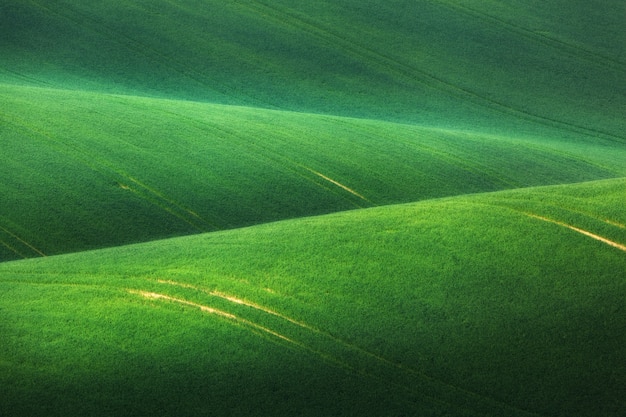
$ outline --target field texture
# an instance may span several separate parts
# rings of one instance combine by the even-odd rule
[[[626,175],[626,148],[620,143],[602,139],[573,140],[567,137],[507,136],[417,126],[379,121],[229,106],[26,87],[0,86],[0,97],[6,106],[0,115],[3,144],[0,191],[4,198],[0,211],[0,260],[55,254],[229,228],[294,217],[447,196],[545,184],[568,183]]]
[[[302,0],[101,0],[8,0],[0,3],[0,415],[13,416],[434,416],[615,417],[626,415],[626,58],[623,2],[615,0]]]
[[[624,199],[625,180],[611,180],[578,185],[528,189],[375,208],[91,252],[0,264],[4,342],[0,351],[0,381],[2,414],[177,415],[304,415],[619,416],[624,409],[625,363],[624,301],[626,260],[626,215],[616,208]]]

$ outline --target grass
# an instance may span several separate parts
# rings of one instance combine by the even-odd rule
[[[624,65],[619,40],[623,33],[620,2],[616,0],[565,7],[555,0],[539,7],[532,1],[511,2],[389,1],[329,1],[301,2],[296,6],[286,1],[132,1],[105,1],[95,5],[73,0],[33,1],[18,0],[2,6],[1,78],[5,82],[186,99],[398,121],[458,128],[477,127],[481,129],[532,129],[549,126],[584,134],[623,139],[622,111],[624,88]]]
[[[71,255],[3,263],[0,267],[4,341],[0,358],[3,412],[100,415],[157,413],[163,415],[294,415],[421,415],[618,415],[623,408],[625,341],[623,336],[625,252],[567,228],[533,218],[527,214],[545,216],[626,243],[624,214],[620,209],[626,183],[621,179],[566,186],[543,187],[374,208]]]
[[[13,0],[0,6],[0,415],[351,416],[622,416],[626,410],[625,291],[626,216],[625,83],[622,6],[621,1],[443,0],[323,0],[292,2],[281,0],[150,0],[83,2],[75,0]]]
[[[597,139],[574,140],[569,137],[498,136],[479,132],[448,130],[369,120],[178,101],[39,88],[2,86],[0,92],[4,105],[0,115],[4,143],[1,190],[4,200],[0,210],[0,259],[48,255],[236,227],[283,219],[350,209],[421,200],[431,198],[528,186],[576,182],[626,175],[624,148],[621,144]]]

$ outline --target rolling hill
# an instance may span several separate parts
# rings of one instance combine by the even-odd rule
[[[553,0],[545,4],[530,0],[518,1],[377,0],[307,1],[301,2],[254,0],[99,1],[97,5],[74,0],[14,0],[0,5],[0,80],[6,83],[173,98],[435,125],[441,127],[494,129],[549,126],[585,134],[623,139],[624,83],[623,3],[617,0],[578,2]]]
[[[0,190],[4,200],[0,210],[0,260],[55,254],[249,225],[263,222],[357,208],[421,200],[429,198],[546,184],[570,183],[626,175],[626,147],[613,141],[597,139],[575,140],[570,137],[507,136],[409,125],[380,121],[169,100],[25,87],[0,86],[0,98],[6,106],[0,115],[3,143]]]
[[[559,0],[537,6],[536,2],[414,1],[324,2],[206,1],[103,1],[96,5],[75,1],[15,1],[0,4],[0,126],[3,144],[0,190],[0,260],[64,253],[350,209],[509,188],[577,182],[624,176],[624,143],[625,75],[621,44],[613,41],[623,33],[616,1],[565,6]]]
[[[0,415],[345,416],[622,416],[626,411],[626,309],[626,66],[622,1],[612,0],[334,0],[297,1],[270,0],[11,0],[0,3]]]
[[[0,411],[6,415],[307,415],[619,416],[624,409],[625,365],[626,216],[622,209],[626,186],[624,179],[570,185],[533,188],[365,209],[129,246],[0,264],[0,281],[3,342],[0,347]]]

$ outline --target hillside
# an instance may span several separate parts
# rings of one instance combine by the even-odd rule
[[[350,209],[421,200],[431,198],[546,184],[570,183],[626,175],[626,146],[609,140],[573,138],[564,134],[547,138],[518,134],[498,135],[349,118],[180,101],[28,87],[0,86],[0,99],[3,104],[0,132],[4,145],[0,170],[0,193],[4,198],[0,210],[0,260],[55,254],[104,247]]]
[[[397,121],[456,128],[536,130],[547,127],[606,138],[624,138],[625,74],[623,8],[622,1],[490,1],[406,0],[330,1],[204,0],[99,1],[97,5],[77,0],[15,0],[0,4],[0,82],[192,100]]]
[[[74,0],[16,0],[0,5],[0,189],[0,261],[106,247],[352,209],[488,191],[626,176],[625,74],[621,37],[620,2],[550,2],[406,1],[272,1],[100,1],[97,5]]]
[[[0,346],[0,412],[4,415],[275,415],[619,416],[624,409],[625,367],[626,216],[622,209],[626,191],[626,179],[562,186],[542,187],[366,209],[110,249],[0,264],[0,281],[3,342]]]
[[[614,0],[11,0],[0,2],[0,416],[231,416],[620,417],[626,415],[626,82],[624,2]]]

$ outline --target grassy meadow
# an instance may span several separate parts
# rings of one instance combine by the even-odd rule
[[[0,211],[0,259],[5,260],[118,245],[180,235],[226,229],[289,218],[456,195],[538,185],[578,182],[626,175],[626,149],[618,143],[601,139],[575,141],[567,137],[503,136],[360,119],[169,100],[25,87],[0,86],[0,96],[6,105],[1,115],[4,144],[1,191],[4,198]]]
[[[4,341],[0,361],[3,413],[39,414],[140,415],[405,415],[618,416],[623,409],[624,365],[624,316],[626,217],[623,212],[610,209],[624,200],[625,180],[610,180],[570,186],[541,187],[359,210],[116,248],[0,264]],[[619,247],[586,235],[581,230],[604,237]]]
[[[552,0],[543,6],[531,1],[372,0],[310,1],[303,2],[252,0],[101,1],[96,5],[75,0],[13,0],[0,6],[2,50],[0,79],[9,83],[236,104],[453,127],[534,129],[524,122],[613,138],[623,136],[624,64],[622,2],[615,0],[570,3],[564,0]]]
[[[622,1],[366,0],[135,0],[87,2],[75,0],[11,0],[0,3],[0,416],[316,416],[617,417],[626,414],[626,236],[626,67]]]

